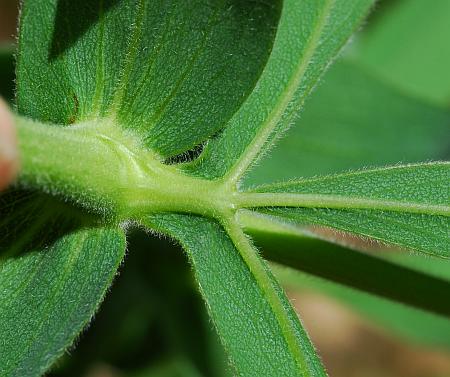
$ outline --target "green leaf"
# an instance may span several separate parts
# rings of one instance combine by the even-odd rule
[[[0,266],[0,289],[2,296],[0,305],[0,374],[7,376],[31,376],[43,374],[74,340],[92,317],[110,285],[123,258],[125,246],[124,234],[121,230],[115,229],[92,229],[78,230],[61,238],[47,249],[36,250],[26,255],[8,260]]]
[[[299,207],[297,208],[273,208],[261,211],[294,223],[327,226],[402,247],[450,259],[450,250],[448,244],[448,233],[450,210],[448,199],[448,183],[450,175],[450,163],[444,162],[401,166],[356,172],[327,177],[261,186],[253,190],[247,197],[243,196],[241,204],[246,207]]]
[[[270,260],[341,284],[422,309],[450,317],[450,302],[446,298],[450,289],[450,263],[437,258],[433,259],[416,256],[404,260],[409,254],[404,253],[400,260],[391,258],[393,250],[388,251],[369,243],[351,237],[347,234],[341,235],[328,232],[315,232],[311,226],[287,223],[284,219],[248,211],[239,215],[239,221],[261,250],[264,256]],[[365,252],[355,251],[364,247]]]
[[[381,77],[407,92],[445,106],[450,107],[450,76],[447,69],[450,65],[450,46],[447,39],[450,34],[450,2],[446,0],[436,0],[431,4],[424,0],[393,1],[392,4],[386,4],[383,12],[371,22],[362,34],[355,52],[355,58]]]
[[[254,86],[268,56],[272,45],[280,10],[280,2],[228,0],[219,1],[201,0],[156,0],[88,0],[78,3],[68,0],[24,1],[20,22],[17,80],[17,104],[20,113],[40,121],[67,125],[105,117],[138,134],[145,145],[167,157],[189,150],[220,130],[245,99]]]
[[[419,310],[363,292],[359,291],[281,266],[272,265],[273,272],[283,286],[290,289],[309,290],[322,293],[338,300],[371,320],[378,325],[382,325],[391,332],[410,342],[417,344],[450,348],[450,319]],[[420,258],[422,262],[426,262],[425,258]],[[432,286],[428,292],[432,293]]]
[[[221,136],[211,141],[205,149],[204,153],[189,169],[199,175],[211,178],[219,177],[227,174],[237,180],[262,152],[267,150],[276,138],[281,136],[295,118],[320,77],[343,45],[365,16],[373,3],[371,0],[308,0],[304,1],[286,0],[283,4],[283,8],[272,52],[265,68],[254,90],[246,101],[232,118]]]
[[[390,164],[407,163],[446,159],[450,152],[450,146],[448,138],[448,127],[450,123],[450,111],[433,106],[401,93],[366,71],[358,64],[344,60],[336,63],[324,77],[323,82],[313,94],[301,116],[283,139],[279,141],[269,155],[265,156],[246,177],[244,182],[246,186],[303,177],[310,177]]]
[[[324,376],[325,373],[306,334],[302,328],[295,313],[271,274],[266,264],[260,260],[255,249],[253,249],[244,235],[234,235],[236,239],[232,241],[216,222],[205,218],[184,215],[168,214],[148,218],[144,223],[179,240],[186,251],[193,266],[200,290],[205,300],[210,314],[225,347],[239,376]],[[235,244],[239,244],[239,252],[236,248]]]

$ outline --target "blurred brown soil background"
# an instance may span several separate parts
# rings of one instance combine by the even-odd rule
[[[11,40],[13,39],[16,31],[16,22],[18,11],[18,5],[16,0],[0,0],[0,41]]]
[[[318,293],[307,291],[290,291],[289,295],[294,305],[326,365],[330,377],[450,377],[450,351],[433,349],[409,344],[404,340],[395,337],[386,330],[367,320],[336,301]],[[0,0],[0,42],[10,41],[14,40],[18,5],[16,0]],[[107,365],[94,365],[88,377],[121,377],[120,372]]]

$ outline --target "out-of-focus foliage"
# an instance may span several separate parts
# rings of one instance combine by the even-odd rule
[[[449,157],[450,97],[448,69],[450,62],[449,34],[450,6],[447,0],[436,0],[431,7],[427,0],[385,0],[367,23],[366,28],[357,35],[345,61],[337,63],[324,78],[287,135],[246,179],[246,186],[280,180],[336,173],[371,166],[442,159]],[[107,365],[110,376],[148,377],[155,376],[175,377],[232,376],[232,371],[198,294],[192,274],[178,246],[138,233],[131,237],[127,257],[115,285],[88,331],[81,335],[76,348],[60,360],[50,374],[55,377],[89,375],[96,376],[96,366]],[[450,347],[450,320],[329,282],[276,268],[277,275],[286,286],[319,291],[340,299],[378,323],[415,342]],[[239,87],[242,97],[234,104],[228,90],[219,93],[215,109],[203,123],[204,134],[183,133],[183,143],[177,143],[177,139],[152,145],[166,157],[186,150],[216,133],[233,114],[245,96],[251,92],[262,66],[258,64],[268,56],[273,36],[269,29],[259,49],[252,50],[252,68],[225,64],[214,57],[215,51],[203,58],[219,66],[224,77],[232,77],[240,70],[250,70],[253,74],[239,76]],[[423,289],[433,277],[448,281],[448,262],[401,254],[381,257],[384,262],[408,267],[425,275]],[[87,98],[97,93],[84,86],[81,95],[62,96],[53,90],[54,101],[37,114],[48,117],[54,103],[69,97],[69,102],[60,106],[66,110],[64,122],[69,123],[82,119],[90,110]],[[0,48],[0,95],[13,99],[13,61],[11,50]],[[160,125],[171,125],[171,115],[188,111],[182,105],[188,103],[200,114],[208,102],[192,103],[186,101],[191,89],[187,84],[173,111],[163,116]],[[220,175],[223,166],[215,166],[214,157],[192,164],[199,175]],[[68,52],[63,61],[53,61],[54,68],[63,70],[68,60],[73,67],[72,76],[78,76],[76,65],[82,50]],[[335,247],[332,261],[316,258],[308,272],[316,274],[316,267],[323,263],[339,263],[340,246]],[[301,247],[320,247],[326,243],[307,233]],[[329,225],[318,209],[296,211],[310,212],[306,219],[320,218],[319,224]],[[40,91],[52,88],[36,85],[37,92],[21,93],[31,105]],[[230,55],[239,53],[239,46],[225,33]],[[431,295],[415,305],[432,309],[432,301],[442,297]],[[91,315],[105,290],[100,290],[87,309]],[[227,287],[225,270],[222,286],[203,287],[222,293]],[[370,273],[367,265],[345,265],[337,274],[345,273],[344,268],[359,268]],[[436,254],[447,256],[446,242],[442,240]],[[166,106],[159,92],[155,92],[156,108]],[[332,233],[343,245],[352,247],[344,235]],[[352,228],[352,216],[342,219],[344,229]],[[129,115],[122,108],[119,112],[124,123],[130,123]],[[214,77],[206,77],[205,88],[217,84]],[[258,24],[267,14],[262,11],[251,31],[257,31]],[[102,263],[109,258],[117,265],[117,255],[103,255]],[[75,307],[78,299],[89,299],[75,294],[70,303]],[[285,240],[276,245],[271,243],[268,258]],[[364,234],[376,231],[371,225],[364,224]],[[97,110],[106,112],[109,103],[106,99]],[[333,271],[324,277],[344,281]],[[226,23],[218,27],[217,38],[228,27]],[[389,297],[394,298],[409,282],[404,283]],[[26,274],[14,268],[14,261],[3,268]],[[221,260],[211,261],[211,267],[220,268]],[[160,62],[160,69],[170,71],[171,66]],[[84,29],[86,41],[96,37]],[[40,59],[44,58],[38,48],[32,53]],[[208,270],[200,271],[203,277],[208,284]],[[26,254],[24,260],[36,258],[38,254]],[[221,141],[213,138],[212,145],[221,147]],[[211,14],[201,14],[198,19],[205,21]],[[28,287],[29,297],[36,297],[32,287]],[[56,9],[60,12],[71,12],[70,7]],[[55,53],[62,53],[61,46],[53,46]],[[226,237],[219,230],[212,238]],[[396,228],[398,218],[391,218],[392,226]],[[445,230],[445,220],[435,235]],[[202,76],[202,72],[194,71],[193,78]],[[86,263],[86,269],[95,269],[95,265]],[[111,280],[114,273],[113,267],[106,280]],[[279,214],[286,214],[288,210],[278,208]],[[57,244],[49,250],[58,254]],[[121,14],[113,12],[109,21]],[[78,331],[76,327],[69,335],[73,337]],[[201,118],[187,119],[194,124]],[[227,102],[226,109],[219,106],[223,101]],[[117,48],[117,56],[126,56]],[[126,101],[135,101],[132,93]],[[186,57],[193,52],[186,47]],[[109,91],[108,84],[99,91]],[[189,249],[191,259],[197,255]],[[393,274],[389,283],[396,284]],[[172,48],[166,45],[169,57]],[[18,318],[31,312],[23,311]],[[60,354],[61,346],[52,357]],[[34,107],[24,106],[25,112]],[[80,112],[72,115],[74,107]],[[243,120],[236,117],[235,124]],[[202,30],[197,37],[202,40]],[[244,359],[239,361],[246,368]],[[211,247],[209,240],[204,246]]]
[[[14,94],[14,58],[13,53],[14,49],[11,44],[4,43],[3,45],[0,40],[0,96],[12,102]]]
[[[431,2],[424,0],[400,0],[392,1],[386,0],[380,4],[380,11],[376,14],[362,34],[357,46],[356,59],[371,71],[401,90],[422,99],[450,108],[450,76],[447,71],[450,64],[450,50],[448,40],[450,33],[450,2],[446,0],[435,0]]]

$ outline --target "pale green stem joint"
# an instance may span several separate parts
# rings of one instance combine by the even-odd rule
[[[220,181],[212,181],[188,176],[175,167],[163,164],[156,155],[144,149],[134,137],[120,130],[111,122],[105,119],[66,127],[44,125],[18,116],[17,119],[22,168],[20,179],[22,185],[71,198],[88,207],[112,214],[122,220],[157,212],[190,212],[215,217],[231,210],[231,206],[227,201],[230,195]]]

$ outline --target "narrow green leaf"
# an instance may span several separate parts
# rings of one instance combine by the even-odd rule
[[[238,179],[260,154],[267,150],[275,139],[281,136],[295,118],[323,72],[368,12],[374,1],[368,0],[304,0],[285,0],[283,4],[283,8],[276,37],[271,55],[254,91],[230,121],[222,135],[209,143],[202,157],[195,162],[189,169],[200,175],[207,177],[220,177],[228,172],[229,176]]]
[[[261,248],[264,256],[270,260],[338,283],[350,287],[403,303],[411,306],[450,317],[450,302],[446,298],[450,289],[450,263],[436,258],[440,268],[431,264],[430,257],[424,262],[424,257],[415,256],[405,261],[404,257],[399,260],[391,258],[393,251],[386,252],[375,245],[352,238],[347,235],[331,234],[327,232],[315,232],[313,228],[307,225],[287,223],[284,219],[254,212],[240,212],[239,221],[247,233],[254,239],[257,246]],[[361,252],[354,250],[362,247],[367,250]],[[401,253],[406,257],[411,254]],[[417,259],[415,266],[412,259]]]
[[[447,39],[450,34],[450,2],[446,0],[435,0],[431,3],[423,0],[409,0],[407,1],[398,1],[386,4],[383,12],[371,22],[362,34],[355,52],[355,58],[381,77],[409,93],[447,107],[450,107],[450,76],[447,71],[450,64],[450,46]]]
[[[249,207],[297,207],[295,208],[276,208],[268,209],[263,212],[295,223],[321,225],[353,233],[402,247],[450,259],[450,251],[448,241],[449,218],[450,214],[448,181],[450,177],[450,163],[444,162],[401,166],[356,172],[314,179],[296,181],[259,187],[242,199],[242,205]]]
[[[362,69],[360,65],[344,60],[336,63],[327,73],[318,89],[312,95],[301,117],[297,119],[285,138],[279,141],[273,150],[258,163],[245,178],[244,185],[260,184],[291,179],[337,173],[351,170],[395,164],[447,159],[450,152],[448,133],[450,121],[450,111],[425,103],[394,89],[378,78]]]
[[[444,347],[450,350],[450,317],[446,318],[405,306],[400,303],[381,298],[337,284],[285,267],[271,265],[274,273],[284,287],[291,289],[305,290],[323,293],[339,301],[370,319],[377,325],[381,325],[391,332],[410,342],[417,344],[438,347]],[[433,294],[433,287],[430,286],[429,294]]]
[[[123,127],[137,132],[145,144],[165,157],[189,150],[220,130],[252,90],[270,52],[280,11],[280,1],[202,0],[155,0],[86,0],[80,3],[69,0],[31,1],[23,2],[20,23],[17,82],[17,104],[20,113],[37,120],[59,124],[68,124],[106,117]]]
[[[243,235],[233,242],[221,227],[214,221],[198,217],[171,214],[151,217],[145,220],[146,224],[179,240],[185,249],[193,266],[200,289],[217,330],[239,376],[324,376],[325,374],[312,346],[295,313],[265,264],[259,257]],[[240,252],[236,249],[234,242],[239,244]],[[249,248],[249,254],[241,249]]]
[[[29,254],[9,260],[0,265],[0,291],[2,292],[0,304],[0,376],[35,376],[43,374],[74,340],[96,311],[108,288],[124,255],[125,241],[123,231],[116,229],[103,229],[99,228],[76,231],[60,239],[47,249],[36,250]]]

